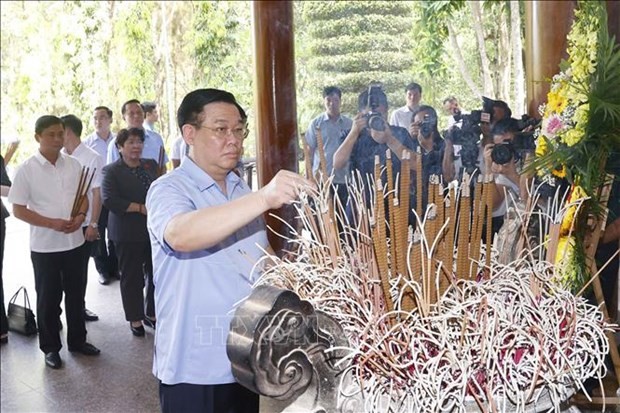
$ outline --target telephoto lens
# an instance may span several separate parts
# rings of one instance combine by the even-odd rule
[[[368,124],[369,128],[370,128],[377,131],[384,131],[386,127],[386,124],[383,118],[380,113],[370,113],[368,119]]]
[[[503,143],[494,145],[492,149],[491,156],[493,162],[499,165],[505,165],[513,159],[514,155],[514,150],[510,142],[505,142]]]

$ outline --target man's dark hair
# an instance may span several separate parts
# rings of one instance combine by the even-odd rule
[[[361,111],[367,108],[368,104],[368,93],[369,91],[367,87],[358,97],[358,110]],[[387,110],[388,106],[389,108],[387,95],[385,93],[382,89],[374,89],[378,91],[376,91],[376,97],[378,98],[379,104],[384,104]]]
[[[145,133],[143,129],[139,128],[124,128],[119,130],[116,137],[116,146],[120,149],[131,136],[138,136],[143,143],[145,139]]]
[[[494,100],[484,97],[483,98],[483,111],[489,113],[493,114],[493,108],[499,108],[504,110],[504,119],[511,118],[512,112],[510,108],[506,102],[499,100]],[[494,122],[497,120],[493,119],[491,120]]]
[[[427,105],[421,105],[412,112],[412,118],[411,116],[412,121],[418,113],[423,112],[427,113],[428,114],[430,119],[434,122],[434,123],[436,127],[438,118],[436,110],[431,106]]]
[[[436,110],[432,106],[426,105],[421,105],[416,109],[412,112],[411,121],[412,123],[418,113],[423,112],[428,115],[428,119],[431,123],[432,131],[432,135],[434,143],[438,144],[442,141],[441,135],[438,130],[438,118]],[[411,137],[414,139],[417,137]]]
[[[113,116],[113,114],[112,110],[105,106],[98,106],[94,109],[94,113],[95,112],[99,110],[105,110],[110,118],[114,117]]]
[[[413,82],[412,82],[408,84],[405,89],[405,92],[410,91],[418,90],[421,96],[422,94],[422,88],[420,84]]]
[[[71,114],[60,117],[64,124],[65,129],[70,129],[79,139],[82,133],[83,127],[82,121],[76,116]]]
[[[122,115],[124,115],[126,113],[127,107],[129,104],[137,104],[141,106],[141,104],[139,100],[135,99],[130,99],[132,100],[129,100],[124,103],[123,104],[121,110]]]
[[[205,105],[217,102],[222,102],[232,104],[237,108],[243,121],[247,120],[247,115],[241,106],[237,102],[233,94],[223,90],[208,88],[210,89],[198,89],[191,92],[184,97],[177,111],[177,119],[178,127],[182,130],[183,125],[188,124],[198,126],[203,119],[199,119]]]
[[[324,98],[328,96],[333,94],[337,94],[340,99],[342,96],[342,94],[341,89],[335,86],[328,86],[323,89],[323,96]]]
[[[142,108],[145,113],[150,113],[157,108],[157,103],[149,101],[146,101],[141,103]]]
[[[519,133],[518,123],[516,119],[510,118],[505,118],[498,121],[493,127],[491,132],[493,136],[498,135],[502,135],[508,133]]]
[[[58,124],[62,125],[64,129],[64,124],[61,118],[51,115],[45,115],[38,118],[35,123],[35,133],[40,134],[44,130],[51,126]]]

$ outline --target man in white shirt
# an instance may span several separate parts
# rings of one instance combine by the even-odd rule
[[[159,115],[157,107],[157,103],[148,101],[146,101],[141,103],[144,113],[144,120],[143,125],[144,129],[153,132],[157,133],[155,128],[155,124],[159,119]]]
[[[182,134],[174,140],[171,150],[171,156],[170,156],[173,168],[174,170],[180,166],[181,162],[187,155],[189,148],[183,139]]]
[[[63,365],[59,353],[62,346],[59,331],[60,304],[64,293],[67,325],[67,342],[69,351],[91,356],[100,354],[100,350],[86,341],[84,311],[81,252],[85,239],[81,230],[88,208],[88,200],[78,204],[79,208],[73,208],[81,176],[82,165],[75,158],[61,153],[64,141],[64,127],[61,119],[48,115],[39,118],[35,125],[35,138],[39,144],[38,150],[19,167],[10,189],[8,200],[13,206],[13,216],[30,224],[30,245],[37,295],[36,309],[38,324],[39,346],[44,353],[46,365],[55,370]]]
[[[65,135],[63,148],[61,152],[75,157],[83,167],[88,168],[89,172],[93,177],[90,188],[87,194],[89,203],[89,208],[87,212],[86,218],[82,225],[85,241],[83,251],[83,293],[85,297],[88,275],[88,261],[99,237],[98,224],[102,204],[100,191],[101,181],[101,172],[103,168],[103,161],[101,157],[97,152],[83,144],[80,139],[83,126],[81,120],[74,115],[66,115],[61,118],[65,126]],[[85,321],[94,321],[98,320],[98,316],[94,313],[84,307],[85,317]]]
[[[99,274],[99,283],[103,285],[107,285],[113,277],[119,279],[117,258],[113,242],[107,239],[107,229],[108,211],[103,205],[99,216],[98,227],[99,237],[96,241],[96,245],[93,251],[93,257],[96,268]],[[105,106],[99,106],[94,109],[93,116],[95,131],[85,139],[83,143],[88,147],[94,150],[101,156],[102,162],[105,166],[106,163],[109,145],[114,146],[115,136],[110,129],[113,116],[112,110]]]
[[[390,125],[402,127],[408,129],[412,121],[412,113],[419,107],[422,96],[422,87],[417,83],[413,82],[408,84],[405,90],[406,105],[394,111],[391,116],[389,121]]]

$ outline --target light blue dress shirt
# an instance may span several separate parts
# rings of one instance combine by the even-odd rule
[[[189,253],[175,252],[164,240],[164,232],[169,222],[176,215],[227,203],[252,192],[246,183],[231,171],[226,178],[227,196],[223,193],[213,179],[186,156],[178,168],[156,180],[151,186],[146,199],[148,214],[147,224],[151,240],[154,275],[157,327],[156,331],[153,370],[154,375],[165,384],[184,383],[206,385],[231,383],[235,381],[226,352],[226,340],[235,305],[250,293],[253,281],[256,277],[251,276],[254,264],[264,255],[261,249],[268,246],[264,221],[261,216],[213,247]]]
[[[152,159],[158,162],[159,160],[159,155],[160,147],[165,147],[162,137],[157,133],[149,130],[145,130],[145,140],[141,158],[146,159]],[[107,159],[107,164],[113,163],[120,158],[120,154],[116,145],[116,136],[114,139],[108,146]],[[168,157],[164,150],[164,164],[168,163]]]
[[[101,157],[103,163],[106,164],[108,151],[110,146],[115,146],[115,136],[111,131],[107,140],[102,139],[97,133],[98,132],[94,132],[86,138],[83,142],[86,146],[96,151]]]
[[[348,134],[352,127],[352,120],[342,114],[335,122],[330,120],[328,115],[325,112],[312,120],[306,132],[305,137],[309,147],[314,151],[313,163],[312,167],[314,175],[319,168],[320,162],[316,133],[317,126],[320,130],[326,159],[326,165],[327,173],[334,176],[334,183],[342,184],[346,182],[346,178],[349,172],[349,166],[348,162],[343,169],[333,170],[333,156]]]

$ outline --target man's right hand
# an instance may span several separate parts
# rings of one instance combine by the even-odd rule
[[[367,127],[368,121],[363,112],[360,112],[354,117],[352,127],[352,131],[356,132],[359,135],[364,128]]]
[[[310,181],[298,174],[287,170],[280,170],[266,186],[259,190],[262,198],[269,209],[277,209],[285,204],[289,204],[298,198],[301,190],[316,190],[316,186]]]

